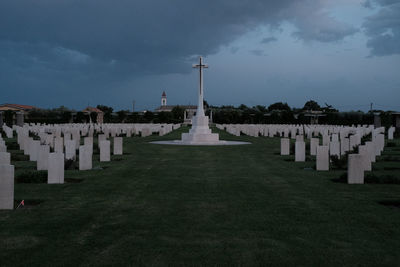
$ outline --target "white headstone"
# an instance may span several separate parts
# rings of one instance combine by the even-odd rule
[[[375,154],[376,156],[380,156],[382,151],[383,151],[385,142],[384,138],[384,134],[377,134],[374,141],[373,142],[375,145]]]
[[[362,155],[362,159],[363,167],[365,171],[370,171],[372,170],[371,157],[369,153],[368,148],[365,144],[364,146],[359,146],[359,154]]]
[[[79,170],[91,170],[92,168],[92,148],[89,146],[84,145],[86,146],[80,146],[79,149]]]
[[[24,155],[29,155],[30,145],[30,141],[31,143],[32,138],[31,138],[27,135],[23,135],[22,139],[21,140],[22,142],[21,143],[23,146]]]
[[[0,152],[7,152],[7,149],[6,145],[2,144],[0,144]]]
[[[290,139],[286,138],[281,138],[281,155],[290,155]]]
[[[48,184],[63,184],[64,182],[64,154],[62,153],[49,153],[48,166]]]
[[[65,158],[68,160],[75,160],[76,156],[76,146],[75,148],[76,142],[73,140],[68,140],[66,141],[65,142],[65,149],[66,153],[65,154]]]
[[[350,135],[350,146],[349,148],[351,152],[358,144],[358,136],[356,135]]]
[[[322,136],[323,138],[323,142],[322,140],[323,146],[329,145],[330,139],[328,134],[323,134]]]
[[[123,153],[123,138],[121,137],[114,137],[114,141],[113,152],[114,155],[122,155]]]
[[[364,184],[364,175],[363,160],[363,156],[359,154],[349,154],[348,161],[348,170],[347,183],[350,184]]]
[[[376,162],[375,147],[373,142],[369,141],[368,140],[365,144],[367,148],[368,153],[370,156],[370,161],[372,162]]]
[[[5,209],[13,209],[14,207],[14,166],[12,165],[0,164],[0,210]]]
[[[339,157],[340,157],[340,142],[338,141],[333,141],[331,142],[330,142],[329,146],[329,150],[330,156],[334,156],[335,155]]]
[[[105,162],[110,161],[110,142],[109,140],[105,140],[100,142],[100,160],[101,162]]]
[[[394,127],[390,127],[388,131],[388,140],[393,140],[394,139],[394,135],[395,129]]]
[[[85,137],[84,140],[84,146],[89,147],[89,148],[91,152],[92,155],[93,153],[93,137],[89,136],[90,137]]]
[[[305,160],[305,142],[303,141],[296,141],[295,146],[295,161],[298,162],[304,162]]]
[[[315,156],[317,153],[317,147],[319,144],[319,138],[311,138],[310,141],[310,155]]]
[[[4,152],[0,152],[0,165],[10,165],[11,163],[11,158],[10,153]]]
[[[41,145],[39,148],[39,153],[37,163],[37,170],[47,170],[48,168],[48,159],[50,151],[50,149],[48,145]]]
[[[54,141],[54,152],[58,153],[62,153],[65,151],[63,150],[64,144],[63,146],[64,142],[64,141],[62,137],[57,136]]]
[[[104,134],[99,134],[98,137],[98,145],[100,148],[100,143],[103,141],[107,140],[106,135]]]
[[[341,155],[345,155],[347,151],[348,152],[350,148],[350,142],[349,138],[343,138],[341,141],[340,149],[340,153]]]
[[[319,171],[328,171],[329,169],[329,147],[327,146],[319,146],[317,147],[316,164],[316,170]]]
[[[29,151],[30,161],[37,161],[39,152],[40,145],[40,141],[38,140],[31,140],[30,143],[29,147]]]

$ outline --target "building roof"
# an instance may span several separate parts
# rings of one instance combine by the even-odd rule
[[[163,91],[162,96],[162,97],[166,97],[166,95],[165,91]]]
[[[186,110],[193,109],[197,109],[197,106],[191,105],[168,105],[164,106],[161,106],[159,107],[154,111],[159,112],[168,112],[172,111],[173,108],[179,106],[179,107],[184,109]]]
[[[0,105],[0,110],[21,110],[26,111],[34,109],[38,109],[36,107],[28,105],[12,104],[7,103]]]
[[[99,109],[94,107],[88,107],[90,106],[86,107],[83,111],[84,112],[92,112],[99,113],[103,113],[103,111]]]

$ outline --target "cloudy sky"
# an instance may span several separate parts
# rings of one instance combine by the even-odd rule
[[[312,99],[323,105],[327,103],[341,110],[367,110],[373,101],[374,108],[400,110],[400,0],[177,0],[0,0],[0,103],[13,103],[33,105],[44,108],[63,106],[81,110],[88,105],[105,104],[118,109],[131,109],[134,100],[136,110],[153,109],[160,105],[161,94],[165,89],[169,104],[196,104],[198,73],[191,67],[202,54],[210,67],[205,73],[205,99],[212,105],[269,105],[280,100],[294,107],[302,107],[307,100]]]

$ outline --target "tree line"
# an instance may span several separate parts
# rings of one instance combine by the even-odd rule
[[[379,113],[383,127],[393,125],[393,116],[391,116],[392,111],[372,110],[365,112],[359,110],[355,111],[341,112],[326,103],[322,106],[313,100],[308,100],[302,108],[291,108],[287,103],[281,102],[274,103],[268,106],[259,105],[251,107],[242,104],[236,107],[232,106],[210,106],[205,100],[204,104],[207,116],[211,116],[212,111],[213,123],[234,124],[306,124],[310,123],[310,114],[322,114],[318,119],[319,124],[347,125],[360,124],[374,124],[374,113]],[[171,112],[154,112],[150,111],[132,112],[125,110],[116,111],[111,107],[104,105],[98,105],[97,108],[104,112],[104,123],[182,123],[184,118],[184,109],[179,106],[175,106]],[[97,122],[97,113],[85,113],[81,111],[75,111],[62,106],[54,109],[39,109],[31,110],[25,118],[25,122],[42,123],[52,124],[55,123],[78,123]],[[10,120],[13,116],[7,113],[6,120]]]

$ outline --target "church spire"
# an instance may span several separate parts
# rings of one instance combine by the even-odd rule
[[[161,98],[161,106],[166,106],[167,104],[167,99],[165,91],[164,90]]]

